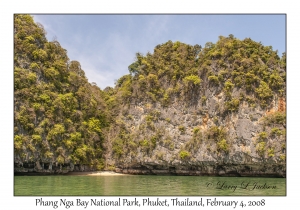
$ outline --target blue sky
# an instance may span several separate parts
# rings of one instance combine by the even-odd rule
[[[80,62],[83,70],[85,71],[89,82],[96,82],[99,87],[103,89],[107,86],[114,86],[115,80],[128,73],[128,66],[134,61],[136,51],[145,54],[148,52],[152,53],[155,46],[166,42],[169,40],[182,42],[193,45],[198,44],[203,46],[208,42],[217,42],[219,35],[226,36],[231,34],[240,39],[248,37],[267,46],[271,45],[274,50],[278,50],[278,54],[280,57],[285,50],[286,15],[193,15],[188,15],[33,15],[35,21],[41,23],[47,32],[47,37],[50,42],[55,38],[60,42],[61,46],[67,50],[70,60],[76,60]]]

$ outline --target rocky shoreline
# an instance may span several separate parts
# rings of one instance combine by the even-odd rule
[[[180,165],[174,166],[152,165],[146,164],[144,165],[139,165],[128,167],[116,167],[114,171],[100,171],[94,170],[88,166],[81,165],[80,167],[76,166],[66,166],[52,167],[52,169],[48,169],[38,168],[36,166],[33,168],[15,167],[14,175],[87,175],[100,176],[107,175],[105,176],[122,175],[164,175],[195,176],[212,176],[235,177],[279,177],[286,178],[286,164],[218,164]]]
[[[33,176],[52,175],[63,175],[82,176],[114,176],[127,175],[123,173],[118,173],[114,171],[75,171],[55,171],[45,170],[41,171],[29,170],[30,171],[25,170],[21,171],[22,170],[16,171],[15,169],[14,175],[17,176]]]
[[[241,164],[237,165],[233,164],[227,164],[225,165],[201,165],[183,166],[185,165],[177,166],[166,166],[146,165],[137,167],[127,168],[115,168],[117,173],[131,174],[140,175],[171,175],[194,176],[213,176],[236,177],[279,177],[286,178],[286,164],[261,164],[257,165],[253,164]]]

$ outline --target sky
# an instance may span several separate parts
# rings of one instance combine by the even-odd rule
[[[165,43],[169,40],[182,42],[192,45],[198,44],[203,46],[208,42],[216,42],[219,36],[227,36],[232,33],[238,39],[250,38],[255,41],[260,42],[266,46],[272,46],[273,50],[277,50],[280,57],[286,50],[286,17],[284,14],[278,15],[202,15],[195,14],[177,15],[131,15],[126,14],[106,15],[69,15],[39,15],[33,15],[35,22],[41,23],[47,32],[47,37],[48,41],[56,40],[67,50],[70,60],[76,60],[80,62],[82,68],[85,72],[89,82],[94,82],[102,89],[108,86],[113,87],[116,80],[128,73],[128,66],[135,61],[135,54],[139,52],[145,55],[148,52],[152,53],[154,48],[159,44]]]

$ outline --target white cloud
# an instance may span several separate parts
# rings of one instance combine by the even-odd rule
[[[134,60],[135,52],[131,49],[130,45],[131,43],[129,38],[122,35],[118,33],[114,33],[109,36],[106,40],[97,40],[91,41],[89,45],[79,44],[84,41],[77,38],[73,45],[66,46],[70,59],[79,61],[83,70],[84,70],[89,81],[97,83],[97,85],[103,89],[107,86],[114,86],[114,81],[118,79],[122,76],[129,73],[127,68]]]

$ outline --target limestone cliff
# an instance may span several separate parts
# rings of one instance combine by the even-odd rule
[[[171,107],[164,108],[159,104],[145,104],[131,105],[125,108],[127,114],[121,117],[119,130],[111,131],[119,133],[120,139],[113,141],[112,153],[117,152],[118,142],[124,139],[121,155],[107,162],[116,166],[118,172],[137,174],[162,174],[209,175],[266,176],[285,176],[285,125],[282,121],[285,117],[278,107],[280,99],[274,99],[274,106],[270,111],[257,107],[252,107],[246,102],[241,103],[237,111],[224,116],[221,108],[224,101],[220,95],[208,93],[207,100],[203,105],[201,101],[195,106],[186,107],[178,102],[173,103]]]
[[[107,163],[115,166],[119,172],[137,174],[162,174],[248,176],[285,176],[285,148],[286,142],[285,125],[285,67],[277,55],[268,48],[249,39],[241,41],[231,36],[227,38],[221,37],[217,44],[209,43],[203,50],[197,46],[192,47],[181,43],[168,42],[155,48],[154,53],[143,57],[138,54],[134,69],[130,65],[129,70],[135,70],[131,75],[121,79],[117,85],[118,93],[129,99],[127,103],[123,103],[115,124],[112,128],[108,137],[108,148]],[[129,83],[131,88],[129,93],[124,94]]]
[[[104,164],[102,143],[104,139],[104,132],[109,123],[110,119],[104,99],[103,92],[95,85],[89,83],[78,61],[69,61],[66,50],[62,48],[57,41],[47,41],[43,27],[39,24],[35,24],[31,16],[27,15],[15,15],[14,34],[14,154],[15,172],[24,173],[30,172],[47,173],[65,173],[71,170],[99,170],[103,168]]]

